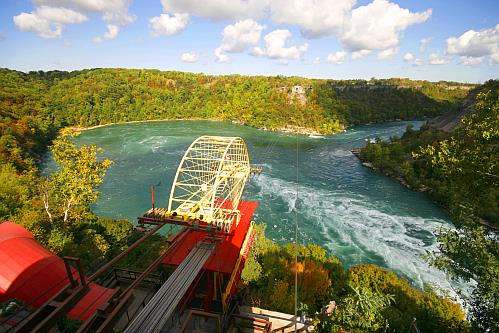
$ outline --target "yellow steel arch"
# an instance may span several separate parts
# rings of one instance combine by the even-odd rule
[[[197,219],[214,224],[219,228],[228,232],[234,222],[239,222],[239,212],[237,208],[245,185],[250,173],[250,164],[248,152],[244,140],[239,137],[201,136],[193,142],[185,153],[177,170],[170,195],[168,209],[172,215],[182,217],[186,219]]]

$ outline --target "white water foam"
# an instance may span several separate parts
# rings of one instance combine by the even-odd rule
[[[264,172],[268,172],[268,171],[272,170],[272,165],[268,163],[262,163],[258,162],[258,161],[254,163],[251,160],[251,166],[258,166],[263,168]]]
[[[438,290],[445,290],[451,297],[458,299],[457,293],[443,272],[428,265],[422,257],[429,251],[436,250],[436,239],[432,232],[442,226],[450,226],[444,220],[414,216],[395,215],[387,213],[387,204],[380,202],[374,202],[363,195],[315,188],[283,180],[262,174],[261,178],[256,179],[256,184],[260,189],[259,195],[261,198],[278,196],[288,207],[289,214],[297,207],[299,215],[305,219],[300,219],[302,232],[321,233],[329,243],[323,245],[329,249],[332,254],[354,264],[369,261],[369,258],[381,258],[385,266],[407,277],[419,288],[423,288],[424,284],[431,284]],[[423,235],[425,240],[415,237],[416,231]],[[298,187],[298,202],[295,194]],[[278,221],[268,221],[269,223],[282,222]]]
[[[325,150],[319,153],[318,157],[325,160],[329,161],[331,158],[338,157],[349,157],[353,155],[353,153],[349,150],[341,149],[337,149],[335,150]]]
[[[166,146],[168,142],[168,138],[165,136],[151,136],[141,141],[140,140],[139,144],[150,148],[153,152],[157,152],[160,149]]]

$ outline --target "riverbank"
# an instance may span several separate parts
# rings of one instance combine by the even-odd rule
[[[410,185],[406,182],[404,178],[399,175],[392,172],[375,167],[372,163],[366,160],[362,159],[361,154],[361,148],[355,148],[351,150],[352,154],[356,156],[364,167],[371,169],[371,170],[383,173],[386,176],[393,179],[403,186],[413,191],[425,193],[429,194],[430,199],[439,207],[448,214],[451,219],[453,215],[451,209],[447,206],[436,200],[431,197],[431,193],[432,189],[424,185],[418,187],[414,187]],[[499,232],[499,228],[498,228],[492,223],[482,218],[478,218],[478,222],[485,227],[486,227],[495,232]]]
[[[69,128],[79,132],[115,125],[122,125],[140,123],[164,122],[167,121],[200,121],[223,122],[227,121],[237,125],[245,126],[259,129],[267,131],[294,135],[295,134],[310,136],[321,136],[325,134],[310,128],[292,125],[288,125],[284,127],[280,127],[276,129],[269,129],[265,127],[256,127],[248,125],[240,121],[231,120],[233,121],[214,118],[182,118],[178,119],[160,119],[142,120],[122,122],[114,122],[86,127],[70,126]],[[336,134],[335,132],[330,134]]]
[[[381,172],[382,173],[386,176],[391,178],[395,180],[408,189],[420,192],[429,192],[431,189],[423,185],[419,186],[421,187],[416,188],[408,184],[403,177],[392,172],[375,167],[372,163],[367,160],[362,159],[361,154],[361,148],[355,148],[350,151],[361,161],[361,162],[363,166],[372,170]]]
[[[81,132],[99,128],[115,125],[123,125],[139,123],[165,122],[166,121],[192,121],[201,120],[217,122],[223,122],[224,120],[213,118],[188,118],[190,119],[185,118],[182,118],[178,119],[159,119],[141,120],[121,122],[114,122],[86,127],[71,126],[68,128]]]

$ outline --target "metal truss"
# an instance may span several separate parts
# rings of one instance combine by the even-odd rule
[[[170,195],[168,210],[172,216],[186,219],[195,219],[216,225],[220,229],[229,232],[234,222],[238,223],[240,216],[237,208],[245,185],[250,173],[250,166],[249,157],[245,142],[239,137],[201,136],[192,143],[184,155],[177,170]]]

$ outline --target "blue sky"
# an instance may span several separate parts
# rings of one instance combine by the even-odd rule
[[[499,78],[499,6],[497,1],[437,1],[373,0],[365,1],[343,0],[120,0],[35,0],[31,1],[1,1],[0,8],[0,66],[23,71],[36,70],[73,70],[98,67],[151,68],[165,70],[176,70],[214,74],[279,75],[340,79],[349,78],[371,78],[406,77],[417,79],[480,82],[493,78]]]

